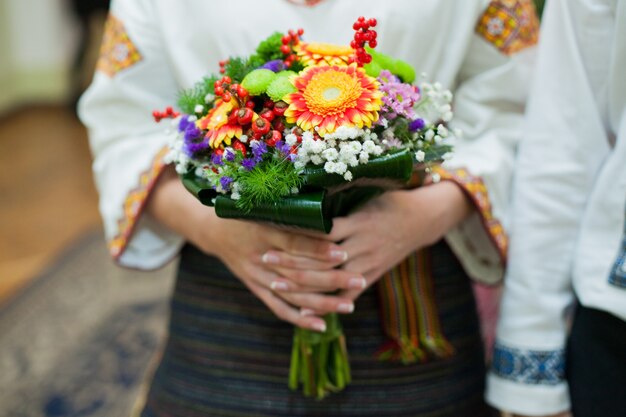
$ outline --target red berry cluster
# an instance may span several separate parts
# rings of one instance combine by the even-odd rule
[[[291,67],[291,66],[296,59],[296,56],[293,52],[293,47],[299,44],[301,37],[304,33],[304,30],[301,28],[296,31],[294,30],[289,30],[288,34],[282,37],[282,42],[281,51],[285,56],[284,63],[287,68]]]
[[[354,36],[354,40],[349,44],[355,51],[355,56],[353,60],[355,62],[360,66],[370,63],[372,61],[372,57],[365,49],[365,45],[368,44],[372,48],[376,48],[377,44],[377,32],[369,29],[377,26],[377,20],[374,18],[366,19],[361,15],[353,25],[353,28],[356,32]]]
[[[220,70],[218,71],[222,74],[225,74],[226,71],[225,66],[228,64],[229,60],[221,60],[223,61],[219,61]]]
[[[228,76],[224,76],[219,80],[214,83],[214,92],[216,96],[221,97],[223,101],[227,102],[231,101],[234,96],[242,106],[245,105],[245,102],[249,95],[248,91],[240,85],[236,83],[231,85],[232,79]]]
[[[158,123],[162,120],[166,118],[172,118],[172,119],[177,117],[181,114],[179,113],[174,111],[172,107],[168,107],[162,112],[156,110],[152,113],[154,120]]]
[[[263,108],[258,114],[259,117],[253,122],[247,134],[257,140],[264,139],[269,146],[275,146],[276,142],[282,139],[282,133],[285,129],[285,125],[282,117],[288,107],[287,103],[280,101],[276,103],[270,100],[266,100],[263,104]]]

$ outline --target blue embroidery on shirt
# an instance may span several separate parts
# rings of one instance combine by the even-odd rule
[[[622,288],[626,288],[626,226],[622,246],[621,253],[618,257],[616,262],[612,270],[611,275],[609,279],[609,284]]]
[[[537,351],[523,350],[506,347],[496,342],[491,370],[499,377],[517,382],[529,384],[555,385],[564,381],[565,375],[565,350],[563,349],[552,351]]]

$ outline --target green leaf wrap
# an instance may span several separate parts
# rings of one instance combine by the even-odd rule
[[[328,233],[332,230],[332,218],[347,215],[374,197],[381,194],[388,188],[399,188],[407,183],[413,173],[413,161],[409,150],[404,150],[371,159],[369,163],[352,168],[353,180],[349,182],[339,175],[326,173],[322,167],[305,168],[305,185],[300,194],[282,198],[278,202],[258,205],[248,212],[238,208],[235,201],[214,191],[206,181],[196,177],[194,173],[189,173],[182,176],[183,185],[205,205],[214,206],[218,217],[225,218],[270,222],[282,225],[310,229]],[[377,184],[369,184],[367,180],[383,181],[385,185]]]

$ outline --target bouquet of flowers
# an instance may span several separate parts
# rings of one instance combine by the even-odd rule
[[[415,71],[409,64],[373,50],[377,45],[376,20],[361,17],[354,23],[355,37],[349,46],[303,42],[303,29],[286,33],[275,33],[259,44],[254,54],[247,57],[233,57],[220,63],[220,75],[207,76],[194,87],[181,93],[178,104],[182,114],[169,108],[164,112],[154,111],[154,119],[173,118],[177,131],[166,162],[173,163],[187,189],[206,205],[214,206],[219,217],[264,221],[327,232],[331,230],[333,217],[347,214],[373,197],[387,190],[416,184],[432,164],[440,162],[451,151],[446,124],[452,117],[450,92],[423,80],[416,84]],[[346,345],[337,314],[330,314],[326,316],[327,331],[323,334],[301,329],[295,331],[289,386],[295,390],[302,384],[305,395],[321,398],[329,392],[340,390],[351,380]]]

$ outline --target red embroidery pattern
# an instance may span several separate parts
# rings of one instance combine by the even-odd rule
[[[125,69],[129,68],[138,62],[141,61],[142,57],[138,50],[129,37],[122,22],[110,13],[105,26],[103,40],[97,65],[97,69],[110,77]]]
[[[138,220],[145,206],[147,199],[166,165],[163,160],[165,156],[169,151],[169,147],[163,147],[155,157],[149,169],[141,174],[138,187],[130,191],[123,205],[123,216],[118,223],[118,234],[108,243],[110,254],[114,259],[118,259],[124,251],[129,241]]]
[[[453,181],[462,188],[465,193],[471,200],[481,216],[484,227],[497,249],[503,264],[505,263],[508,249],[508,238],[504,229],[500,221],[493,216],[492,208],[487,188],[481,178],[471,175],[466,169],[447,170],[441,167],[434,167],[432,172],[439,175],[442,180],[446,180]]]
[[[538,43],[540,23],[537,14],[533,0],[493,0],[479,20],[475,31],[486,40],[495,46],[506,55],[510,55],[534,45]]]

